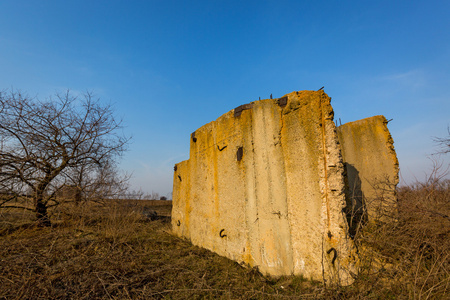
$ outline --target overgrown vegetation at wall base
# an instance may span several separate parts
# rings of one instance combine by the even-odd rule
[[[347,287],[327,286],[299,277],[281,277],[276,279],[262,276],[257,269],[246,268],[237,263],[200,248],[172,235],[169,223],[161,220],[151,221],[145,212],[150,209],[146,201],[111,201],[78,206],[55,207],[49,211],[53,227],[37,227],[30,212],[12,209],[0,211],[0,299],[218,299],[448,299],[450,284],[450,181],[435,179],[399,189],[399,210],[398,219],[368,227],[355,237],[360,257],[360,273],[353,284]],[[158,215],[168,216],[171,207],[153,206]]]
[[[379,224],[366,226],[355,238],[360,254],[360,271],[355,283],[346,290],[351,296],[364,295],[381,299],[391,298],[410,299],[447,299],[450,292],[450,180],[442,179],[437,176],[430,176],[426,182],[411,184],[413,185],[398,188],[398,214],[391,221]]]

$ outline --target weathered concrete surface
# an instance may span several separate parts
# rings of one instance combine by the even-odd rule
[[[393,140],[387,127],[387,119],[383,116],[372,117],[344,124],[338,127],[337,131],[347,175],[347,193],[349,218],[351,227],[356,226],[361,221],[367,220],[369,221],[382,220],[388,217],[392,217],[397,207],[397,199],[395,189],[399,181],[398,173],[399,171],[399,165],[393,144]]]
[[[323,91],[304,91],[291,93],[281,98],[256,101],[229,112],[194,132],[190,139],[190,159],[175,165],[174,180],[172,224],[174,233],[189,239],[194,243],[237,261],[258,267],[264,273],[277,276],[282,275],[301,274],[313,279],[345,283],[350,282],[349,273],[354,269],[353,242],[348,237],[348,228],[345,215],[344,170],[329,98]]]

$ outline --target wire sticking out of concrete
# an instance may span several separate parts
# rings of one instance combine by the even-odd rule
[[[329,253],[334,252],[334,255],[332,261],[332,263],[333,267],[337,258],[337,252],[335,248],[330,248],[327,252],[327,254],[331,254]]]

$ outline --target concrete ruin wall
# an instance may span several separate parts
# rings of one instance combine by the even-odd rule
[[[384,116],[375,116],[370,118],[344,124],[338,127],[337,131],[346,172],[347,188],[347,197],[350,201],[348,205],[349,216],[351,216],[350,226],[353,227],[362,220],[373,221],[382,221],[387,218],[392,217],[396,210],[397,202],[395,188],[399,181],[398,173],[399,167],[393,144],[393,140],[387,127],[388,122]]]
[[[176,164],[174,174],[172,225],[175,234],[188,239],[194,244],[211,250],[238,262],[258,267],[261,272],[275,276],[295,274],[318,280],[345,284],[351,281],[350,274],[355,272],[355,253],[346,214],[347,202],[345,171],[340,145],[347,145],[347,134],[343,133],[339,144],[329,97],[322,91],[302,91],[291,93],[281,98],[256,101],[239,107],[221,116],[215,121],[201,127],[190,136],[190,159]]]

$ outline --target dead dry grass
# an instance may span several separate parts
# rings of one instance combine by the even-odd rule
[[[275,280],[266,278],[253,269],[244,268],[236,263],[203,249],[193,246],[186,241],[169,234],[169,223],[162,221],[150,221],[134,207],[124,203],[112,202],[106,205],[89,204],[88,206],[71,207],[69,211],[61,209],[52,213],[53,228],[38,228],[21,212],[1,212],[0,237],[0,299],[206,299],[261,299],[284,298],[304,299],[321,297],[322,286],[298,278],[282,278]]]
[[[160,217],[170,212],[170,206],[150,206],[144,201],[114,201],[59,208],[50,212],[53,226],[48,228],[37,227],[28,212],[12,210],[0,210],[0,299],[232,299],[448,299],[450,284],[450,181],[442,180],[424,182],[399,189],[399,214],[392,221],[369,226],[359,232],[355,239],[361,259],[359,275],[351,286],[345,287],[327,286],[298,277],[285,277],[273,279],[262,276],[256,269],[245,268],[234,262],[191,244],[170,234],[170,224],[166,219],[150,221],[148,211],[155,210]]]
[[[363,299],[449,299],[450,289],[450,180],[444,180],[431,176],[425,183],[418,183],[398,189],[398,213],[386,222],[368,225],[356,236],[355,242],[358,247],[360,260],[360,273],[353,285],[345,288],[337,288],[346,298]]]

